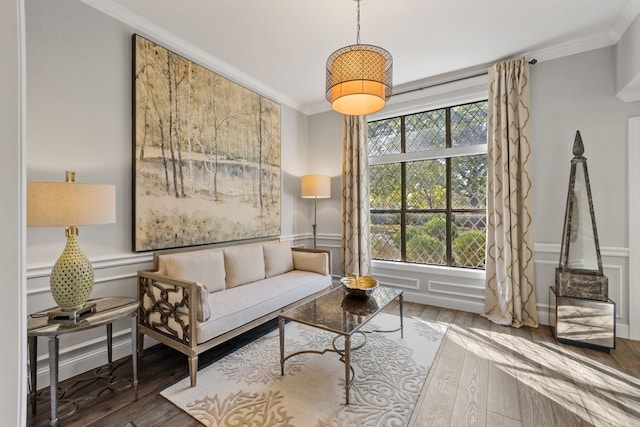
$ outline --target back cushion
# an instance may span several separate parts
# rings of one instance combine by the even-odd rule
[[[205,250],[198,250],[174,254],[160,255],[159,260],[159,271],[163,271],[167,276],[200,283],[205,284],[209,292],[215,292],[225,289],[225,268],[223,252],[219,249],[209,249]]]
[[[263,247],[266,277],[270,277],[286,273],[293,270],[293,260],[290,242],[286,241],[287,242],[264,243]]]
[[[235,246],[224,248],[224,262],[226,274],[226,286],[229,288],[257,281],[265,278],[265,265],[262,244],[249,244],[247,245]]]

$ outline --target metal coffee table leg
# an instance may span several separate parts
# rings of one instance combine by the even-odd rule
[[[285,320],[281,318],[279,318],[279,334],[280,354],[281,376],[285,375],[284,374],[284,330]]]
[[[351,347],[351,335],[345,335],[344,338],[345,341],[344,346],[344,351],[345,373],[345,385],[346,405],[349,405],[350,401],[351,373],[350,361]]]

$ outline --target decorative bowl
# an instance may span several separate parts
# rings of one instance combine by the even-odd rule
[[[361,276],[359,277],[343,277],[340,281],[347,291],[349,295],[362,298],[366,297],[372,293],[378,286],[378,280],[371,276]]]
[[[341,304],[342,309],[347,311],[352,314],[363,316],[366,316],[376,312],[379,308],[378,304],[374,298],[367,298],[357,297],[350,294],[346,294]]]

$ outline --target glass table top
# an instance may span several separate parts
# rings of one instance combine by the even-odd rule
[[[355,298],[347,293],[344,287],[337,288],[293,309],[280,314],[279,318],[305,324],[343,335],[350,335],[355,332],[395,299],[401,295],[404,291],[379,285],[367,298]]]
[[[75,321],[59,320],[48,319],[47,310],[32,314],[28,317],[27,326],[27,334],[30,336],[55,336],[108,324],[123,317],[132,316],[138,308],[138,300],[126,297],[111,297],[107,298],[98,298],[87,301],[87,303],[96,303],[96,311]]]

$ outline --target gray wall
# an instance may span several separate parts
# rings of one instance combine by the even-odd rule
[[[79,246],[93,263],[96,279],[92,297],[121,295],[135,297],[136,271],[150,267],[151,253],[133,253],[131,249],[132,211],[132,74],[132,35],[136,30],[109,17],[79,1],[47,0],[28,0],[26,7],[28,147],[26,161],[27,181],[63,181],[65,169],[75,170],[77,182],[114,184],[116,188],[117,220],[116,224],[80,227]],[[281,103],[282,179],[282,239],[295,239],[295,221],[308,221],[311,204],[300,199],[300,176],[307,173],[307,164],[298,160],[307,158],[308,120],[307,116]],[[29,313],[55,306],[49,290],[49,274],[65,243],[64,230],[59,228],[31,228],[27,229],[27,309]],[[61,346],[61,379],[76,374],[104,363],[105,336],[102,330],[92,330],[65,338]],[[130,353],[128,324],[114,325],[115,354],[118,358]],[[49,384],[46,374],[46,346],[40,345],[38,387]],[[168,47],[172,47],[161,40],[154,40]]]
[[[0,139],[2,143],[2,156],[0,156],[0,168],[2,172],[2,184],[0,188],[0,197],[2,204],[0,211],[0,266],[2,270],[3,324],[1,340],[4,348],[0,374],[3,379],[3,386],[0,392],[0,425],[22,426],[26,421],[26,353],[26,336],[24,294],[24,213],[22,207],[24,205],[23,120],[21,97],[24,83],[20,73],[24,64],[22,58],[24,51],[22,1],[0,1],[0,49],[2,56],[0,63]]]
[[[621,99],[628,101],[635,101],[640,100],[640,16],[637,16],[627,29],[616,45],[616,91]]]
[[[640,115],[640,102],[625,103],[616,97],[615,46],[608,47],[537,64],[531,67],[531,106],[533,155],[534,231],[536,251],[536,281],[539,317],[542,322],[548,322],[548,287],[554,283],[554,269],[558,262],[567,191],[572,146],[576,130],[580,130],[585,146],[600,242],[606,274],[610,279],[611,296],[618,304],[618,330],[622,337],[628,334],[628,314],[630,309],[640,309],[640,302],[628,301],[627,134],[627,118]],[[374,272],[386,283],[405,288],[408,299],[431,304],[480,312],[483,306],[484,275],[407,265],[400,267],[382,263],[374,263]],[[332,173],[341,161],[342,120],[340,116],[330,111],[310,117],[310,141],[314,162],[326,166],[326,173]],[[322,200],[322,208],[326,214],[319,223],[319,233],[329,233],[321,242],[328,248],[339,248],[340,198]],[[442,100],[442,94],[421,100],[432,107]],[[415,99],[405,103],[415,109]],[[389,107],[402,111],[402,104]],[[341,260],[334,255],[334,266]],[[339,190],[339,176],[335,180]]]
[[[640,103],[625,103],[616,98],[614,46],[537,64],[531,68],[531,89],[534,179],[535,241],[539,243],[558,243],[561,237],[573,141],[576,130],[580,130],[585,147],[598,230],[601,246],[628,247],[628,241],[626,204],[627,180],[627,118],[640,114]]]
[[[580,54],[540,63],[532,67],[531,88],[533,150],[534,218],[536,250],[536,283],[539,311],[545,312],[548,300],[548,287],[554,284],[554,270],[558,262],[567,192],[572,145],[576,130],[580,130],[584,142],[604,271],[609,280],[609,295],[617,304],[617,324],[619,336],[629,337],[629,310],[640,309],[640,302],[629,300],[629,254],[628,201],[627,134],[628,118],[640,115],[640,102],[623,103],[616,95],[615,47],[611,46]]]

